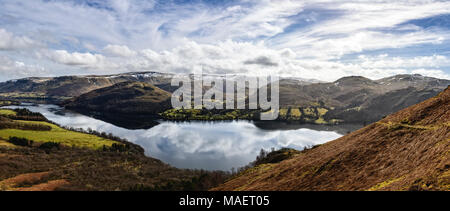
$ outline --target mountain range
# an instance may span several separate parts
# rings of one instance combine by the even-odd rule
[[[179,87],[169,84],[174,74],[153,72],[140,72],[108,75],[71,76],[39,78],[27,78],[0,83],[0,99],[27,102],[48,103],[61,104],[70,109],[106,120],[120,126],[127,126],[131,128],[144,128],[155,124],[154,120],[159,119],[182,120],[199,120],[258,119],[260,110],[226,110],[220,111],[172,110],[170,104],[170,94]],[[345,77],[333,82],[325,82],[295,78],[280,78],[280,112],[278,120],[291,122],[321,124],[353,123],[368,124],[377,121],[387,115],[430,98],[446,88],[450,84],[449,80],[440,79],[413,74],[415,75],[400,75],[374,80],[358,76]],[[133,124],[122,120],[121,116],[128,116],[133,114],[144,116],[149,121],[142,124]],[[220,75],[213,75],[209,77],[225,77]],[[208,88],[203,86],[204,92]],[[269,84],[261,87],[266,88]]]

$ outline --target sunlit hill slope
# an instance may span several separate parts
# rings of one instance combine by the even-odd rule
[[[263,164],[247,170],[214,190],[450,190],[450,86],[448,88],[436,96],[425,101],[402,110],[366,127],[338,139],[298,154],[292,158],[276,164]]]

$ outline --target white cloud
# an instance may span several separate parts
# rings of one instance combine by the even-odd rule
[[[95,46],[92,44],[88,42],[84,42],[83,45],[83,47],[90,51],[96,51],[97,50],[96,46]]]
[[[129,57],[136,56],[136,52],[129,49],[127,46],[123,45],[112,45],[108,44],[103,50],[104,52],[113,56]]]
[[[37,43],[31,39],[25,36],[16,36],[12,33],[7,31],[4,29],[0,28],[0,50],[10,50],[23,49],[31,47],[37,45]]]
[[[343,76],[360,75],[375,79],[400,73],[422,72],[427,75],[448,78],[450,65],[447,57],[438,50],[432,55],[409,53],[406,47],[440,48],[450,42],[449,29],[441,28],[426,29],[412,24],[402,24],[410,20],[450,13],[450,2],[421,0],[413,1],[402,0],[354,1],[350,0],[336,1],[325,0],[305,1],[244,0],[240,2],[214,5],[203,3],[177,4],[173,2],[158,3],[154,1],[124,0],[97,1],[91,5],[78,1],[45,1],[41,0],[20,2],[9,0],[4,0],[0,12],[6,19],[0,25],[0,45],[0,49],[15,51],[9,55],[13,60],[22,61],[24,57],[32,59],[34,54],[40,55],[34,61],[49,69],[59,64],[53,72],[62,74],[81,73],[105,73],[148,70],[155,71],[185,73],[200,69],[208,73],[264,74],[272,73],[331,81]],[[401,54],[384,57],[370,56],[357,58],[357,54],[370,55],[369,51],[376,50],[382,54],[395,47]],[[22,50],[33,45],[37,42],[45,43],[48,49]],[[356,54],[349,59],[345,57],[350,54]]]
[[[374,79],[378,79],[398,74],[404,74],[419,73],[428,76],[450,79],[450,75],[441,69],[450,67],[450,59],[442,55],[407,57],[392,57],[388,55],[370,56],[361,56],[354,60],[345,62],[341,61],[332,61],[312,59],[297,59],[294,52],[289,49],[276,50],[269,48],[263,43],[235,42],[230,40],[225,42],[221,42],[216,45],[200,44],[192,41],[171,50],[158,52],[148,49],[140,50],[135,57],[128,57],[119,61],[106,57],[106,63],[110,64],[107,68],[114,64],[117,70],[124,71],[154,71],[184,73],[195,73],[199,70],[203,70],[203,73],[216,74],[234,74],[257,75],[279,74],[283,76],[292,76],[304,78],[313,78],[328,81],[333,81],[345,76],[354,75],[359,75]],[[98,66],[98,68],[105,68],[105,66]]]
[[[83,53],[76,52],[70,53],[65,50],[54,50],[56,51],[51,51],[46,54],[51,60],[58,63],[67,65],[82,66],[96,66],[105,62],[105,58],[103,55],[99,54]]]
[[[341,38],[339,37],[327,39],[314,38],[310,40],[298,40],[296,49],[304,49],[308,48],[310,50],[299,50],[299,56],[304,57],[312,57],[322,59],[333,59],[342,57],[344,55],[352,53],[359,53],[368,50],[374,50],[392,48],[400,48],[412,45],[427,44],[439,44],[443,39],[443,36],[425,32],[416,32],[405,34],[393,34],[367,31],[365,32],[358,32]],[[304,45],[301,47],[297,46],[299,45]],[[289,42],[296,42],[294,40]]]
[[[293,23],[289,17],[301,11],[304,3],[297,1],[282,0],[278,1],[259,1],[249,2],[249,6],[236,6],[229,9],[200,4],[186,5],[176,5],[169,2],[162,11],[152,10],[155,5],[155,1],[135,1],[127,0],[95,1],[100,6],[94,7],[75,1],[36,1],[18,2],[10,0],[6,0],[0,9],[0,13],[9,15],[22,24],[15,26],[9,26],[16,31],[47,31],[60,40],[64,37],[72,36],[93,41],[102,46],[109,43],[120,43],[135,48],[151,48],[157,50],[163,50],[175,47],[185,38],[204,43],[212,43],[229,39],[244,39],[257,38],[261,36],[272,36],[284,31],[284,28]]]
[[[24,62],[11,59],[10,57],[0,55],[0,81],[2,81],[19,78],[25,77],[36,76],[48,75],[49,71],[46,69],[42,67],[36,65],[32,65],[26,64]]]
[[[394,48],[401,48],[414,45],[427,44],[439,44],[449,39],[448,31],[433,31],[425,30],[417,26],[409,25],[408,29],[413,31],[404,31],[406,26],[397,26],[400,24],[410,20],[423,18],[437,15],[450,13],[450,2],[430,1],[347,1],[338,2],[332,1],[324,1],[321,5],[322,9],[340,11],[338,16],[312,25],[305,28],[301,28],[291,33],[284,34],[271,40],[272,46],[280,48],[291,48],[297,52],[301,57],[311,57],[323,59],[329,59],[338,58],[349,53],[362,52],[368,50],[372,50]]]
[[[450,80],[450,75],[446,73],[442,70],[436,69],[417,69],[410,72],[413,74],[419,74],[431,77],[439,78],[443,79],[447,79]]]
[[[289,17],[302,11],[305,4],[300,1],[260,1],[255,7],[247,9],[243,15],[239,15],[233,20],[231,25],[227,25],[234,37],[243,37],[244,34],[247,38],[252,38],[260,36],[273,36],[283,32],[285,27],[289,26],[291,24],[295,22],[289,19]],[[220,31],[220,28],[216,28],[216,31]],[[222,25],[219,27],[226,27],[226,25]]]
[[[433,68],[446,67],[450,67],[450,59],[445,56],[440,55],[424,56],[419,56],[410,58],[394,57],[390,57],[389,55],[385,54],[374,57],[360,56],[359,59],[360,66],[363,68]]]
[[[268,49],[262,43],[257,45],[246,42],[239,42],[228,41],[221,42],[216,45],[201,44],[194,42],[189,42],[170,51],[156,52],[150,49],[146,49],[139,52],[140,56],[127,61],[126,63],[129,70],[156,70],[166,72],[192,72],[201,68],[206,73],[239,73],[243,74],[251,72],[253,74],[270,74],[270,70],[265,66],[244,64],[259,58],[265,58],[270,59],[270,62],[275,64],[281,61],[282,57],[288,58],[286,54],[286,50],[281,51]]]

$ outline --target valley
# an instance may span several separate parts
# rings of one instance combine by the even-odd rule
[[[0,164],[6,168],[0,174],[0,187],[4,190],[224,190],[445,190],[448,185],[446,169],[448,159],[444,152],[449,147],[444,143],[448,135],[448,115],[444,111],[448,106],[448,90],[438,94],[449,85],[450,81],[415,75],[400,75],[373,81],[362,77],[346,77],[331,83],[303,81],[290,78],[280,80],[280,111],[278,119],[273,121],[258,121],[261,110],[237,109],[172,109],[170,103],[171,94],[177,87],[170,86],[171,75],[153,72],[101,76],[73,76],[50,78],[30,78],[0,83],[0,151]],[[405,153],[413,153],[418,144],[409,137],[422,137],[430,142],[421,154],[430,150],[437,153],[426,157],[428,165],[411,154],[403,155],[398,147],[404,145]],[[440,169],[415,172],[397,156],[409,156],[426,169]],[[441,119],[436,120],[424,119],[431,116],[430,112],[441,112]],[[106,178],[100,175],[108,175],[116,171],[122,171],[119,175]],[[405,113],[402,109],[425,100]],[[373,170],[381,167],[388,170],[384,173]],[[362,163],[371,164],[358,172]],[[400,144],[394,144],[396,140],[404,141]],[[342,165],[355,167],[343,169]],[[326,178],[334,178],[331,184]],[[386,149],[399,151],[382,151]]]
[[[361,191],[450,192],[450,0],[353,0],[349,1],[299,0],[40,0],[31,1],[0,0],[0,192],[17,200],[16,191],[77,191],[83,199],[75,199],[77,205],[84,207],[111,205],[134,206],[177,210],[181,208],[262,209],[304,208],[303,203],[349,207],[350,203],[333,196],[322,197],[323,192],[332,192],[352,201],[352,194],[364,195]],[[440,204],[417,194],[417,200],[407,195],[407,203],[396,197],[385,197],[383,193],[368,193],[358,203],[388,207],[397,201],[404,208],[406,204]],[[64,193],[52,193],[65,199],[36,193],[47,198],[22,197],[26,205],[51,205],[50,201],[68,201]],[[117,192],[105,202],[87,192]],[[2,197],[4,203],[13,201]]]
[[[170,102],[171,93],[179,87],[170,85],[171,78],[175,75],[155,72],[142,72],[100,76],[69,76],[50,78],[28,78],[0,83],[0,100],[63,105],[69,109],[113,123],[119,126],[137,129],[154,127],[158,119],[182,121],[193,120],[211,121],[236,120],[257,120],[262,111],[245,109],[217,110],[195,109],[172,109]],[[323,124],[330,125],[342,123],[363,124],[369,124],[377,121],[387,115],[420,102],[435,95],[450,85],[450,81],[423,76],[417,75],[399,75],[377,80],[372,80],[362,77],[351,76],[342,78],[334,82],[328,83],[292,78],[280,78],[280,110],[278,120],[299,123]],[[207,77],[224,77],[219,75]],[[205,92],[209,87],[203,87]],[[270,84],[262,87],[269,88]]]
[[[124,139],[116,137],[110,134],[100,133],[91,130],[87,131],[70,128],[65,129],[49,121],[39,113],[30,112],[23,110],[0,109],[0,190],[13,190],[17,191],[36,190],[121,190],[125,191],[136,190],[206,190],[222,182],[228,177],[228,173],[219,171],[185,170],[172,167],[156,159],[145,156],[143,148]],[[30,121],[16,120],[25,118],[36,120]],[[18,115],[21,111],[22,115]]]
[[[277,121],[251,121],[245,120],[223,121],[158,121],[158,125],[147,129],[130,129],[114,125],[102,120],[71,111],[55,105],[35,105],[31,106],[11,106],[6,108],[23,108],[42,114],[51,121],[65,128],[87,132],[95,130],[107,137],[112,135],[127,139],[127,141],[138,145],[142,147],[146,156],[156,158],[175,167],[180,168],[214,170],[230,171],[232,168],[237,169],[253,161],[261,149],[270,150],[288,147],[300,150],[304,148],[332,140],[361,127],[357,125],[349,127],[345,125],[325,125],[283,124]]]

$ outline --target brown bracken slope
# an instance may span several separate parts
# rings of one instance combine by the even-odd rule
[[[340,138],[299,154],[292,158],[276,164],[263,164],[247,170],[213,190],[450,190],[450,86],[437,96],[388,116],[380,121]]]

